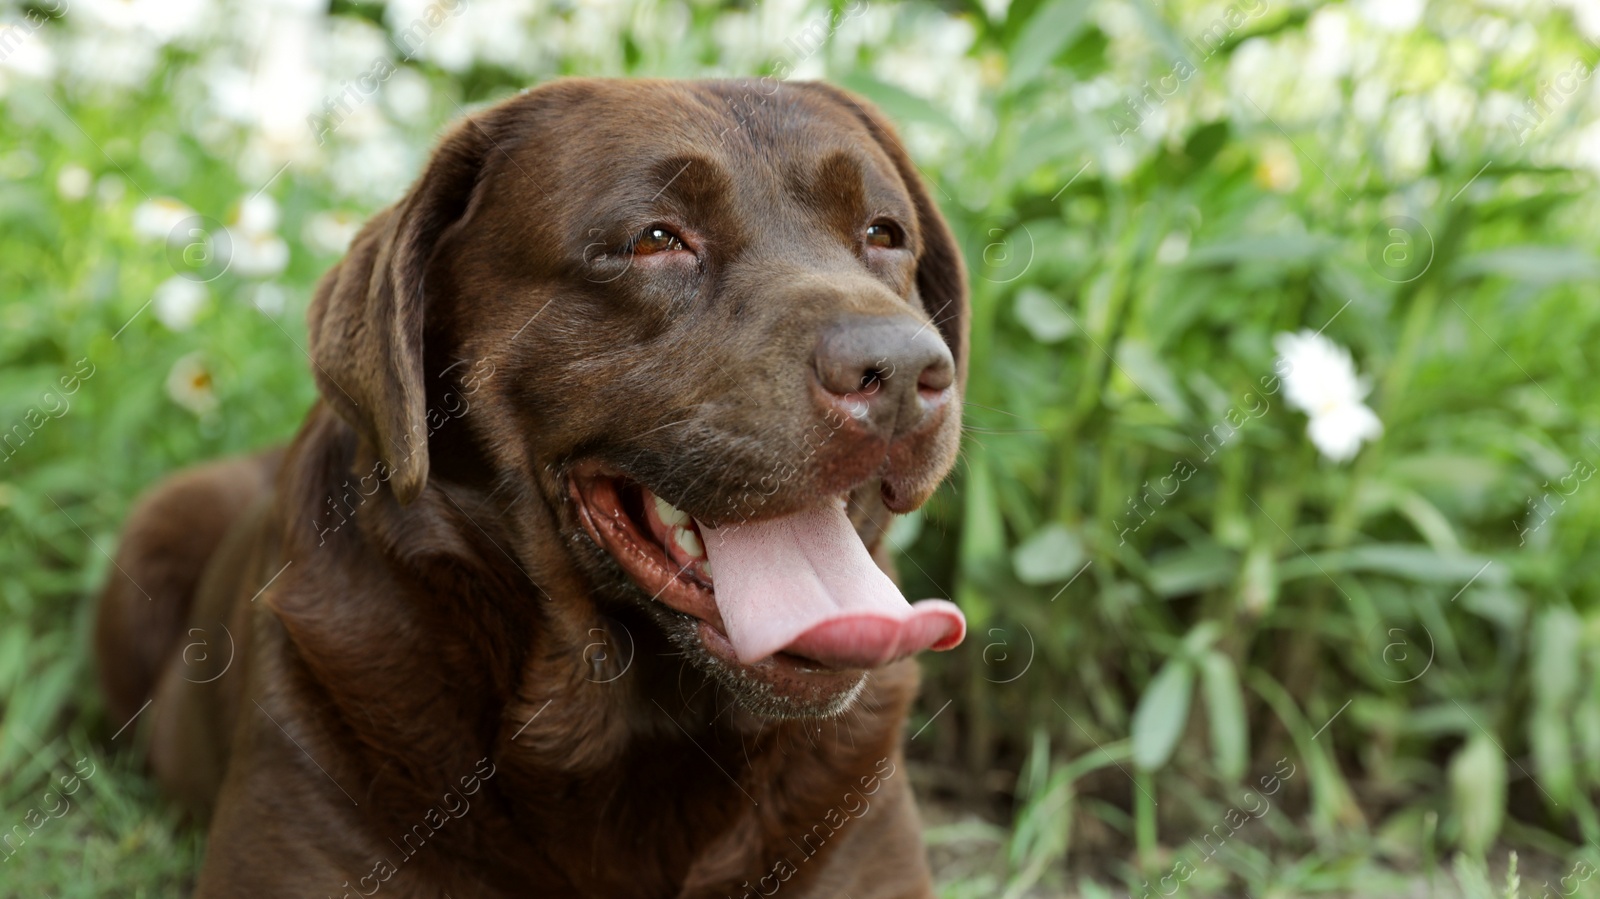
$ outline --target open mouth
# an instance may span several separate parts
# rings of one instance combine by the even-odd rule
[[[637,482],[593,462],[575,467],[569,483],[586,529],[652,600],[696,621],[700,643],[711,657],[781,694],[806,693],[859,683],[863,671],[890,663],[924,649],[945,650],[962,642],[966,621],[954,604],[939,599],[910,604],[872,559],[847,517],[842,498],[827,499],[811,509],[756,521],[722,521],[714,528],[690,517]]]

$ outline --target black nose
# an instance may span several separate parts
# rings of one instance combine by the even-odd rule
[[[868,426],[880,436],[892,440],[912,431],[946,400],[954,378],[954,363],[950,351],[935,328],[910,316],[876,317],[853,316],[837,321],[823,331],[814,355],[815,370],[829,400]]]

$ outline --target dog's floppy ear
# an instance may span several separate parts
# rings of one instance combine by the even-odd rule
[[[424,368],[425,272],[442,235],[466,215],[489,153],[494,152],[491,113],[466,120],[445,137],[406,197],[369,221],[352,243],[344,259],[321,279],[309,312],[310,355],[320,393],[389,468],[389,483],[402,504],[420,495],[429,474]]]
[[[797,86],[819,91],[853,112],[869,131],[894,164],[914,203],[922,244],[917,262],[916,284],[921,301],[951,350],[956,363],[957,382],[964,390],[968,365],[969,298],[965,266],[957,243],[947,223],[931,198],[926,185],[892,127],[870,102],[838,87],[820,82],[804,82]]]

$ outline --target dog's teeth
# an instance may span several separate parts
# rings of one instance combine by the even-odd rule
[[[667,525],[680,527],[688,525],[691,517],[658,496],[654,498],[656,512],[661,521]]]
[[[712,564],[709,560],[701,564],[700,569],[705,578],[709,580],[713,578]]]
[[[704,557],[704,549],[698,536],[692,531],[685,528],[677,528],[674,532],[675,543],[686,553],[696,559]]]

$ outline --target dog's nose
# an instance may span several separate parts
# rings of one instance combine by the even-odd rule
[[[884,438],[893,440],[913,430],[947,399],[954,380],[954,359],[937,330],[909,316],[877,317],[854,316],[836,322],[824,330],[814,354],[815,371],[830,400]]]

